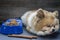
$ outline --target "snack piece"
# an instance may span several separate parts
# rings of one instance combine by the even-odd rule
[[[12,21],[8,24],[11,25],[15,25],[19,24],[15,21],[17,20],[12,19],[14,20],[10,20]]]

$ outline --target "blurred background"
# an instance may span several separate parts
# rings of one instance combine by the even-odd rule
[[[23,15],[26,11],[40,8],[47,9],[45,10],[51,11],[58,10],[60,14],[60,0],[0,0],[0,20],[3,20],[3,18],[8,18],[21,17],[21,15]],[[60,15],[59,14],[59,16],[60,16]],[[60,20],[60,17],[59,18]]]

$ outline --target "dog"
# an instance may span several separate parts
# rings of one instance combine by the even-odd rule
[[[21,17],[23,23],[26,27],[27,31],[28,31],[34,34],[39,35],[48,35],[53,33],[59,30],[59,19],[57,18],[58,16],[58,11],[51,12],[40,8],[39,9],[30,11],[28,11],[23,15]]]

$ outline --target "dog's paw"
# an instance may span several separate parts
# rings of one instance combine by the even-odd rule
[[[26,30],[30,32],[31,27],[27,26],[26,29]]]

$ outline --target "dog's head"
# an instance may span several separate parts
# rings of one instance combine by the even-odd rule
[[[42,9],[38,9],[37,11],[37,15],[36,16],[38,20],[36,21],[36,25],[35,30],[38,31],[38,35],[40,30],[41,31],[45,34],[49,34],[54,32],[58,30],[59,28],[59,20],[57,19],[58,15],[58,11],[50,12]]]

